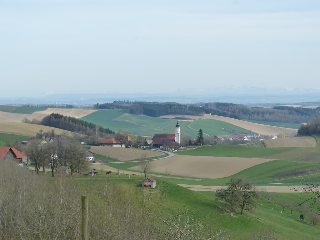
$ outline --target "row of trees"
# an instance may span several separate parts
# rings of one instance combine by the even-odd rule
[[[87,135],[97,135],[97,132],[107,134],[114,134],[114,132],[108,128],[104,128],[92,123],[79,119],[77,119],[73,117],[69,117],[54,113],[50,115],[45,117],[44,117],[40,124],[43,125],[58,128],[73,132],[75,132]]]
[[[64,167],[70,169],[71,175],[76,172],[81,172],[86,169],[86,150],[83,146],[78,143],[74,142],[63,136],[60,136],[55,142],[49,143],[43,143],[39,140],[34,140],[30,143],[28,145],[25,150],[27,157],[28,161],[35,165],[35,170],[38,174],[42,166],[42,168],[45,173],[45,168],[49,166],[51,169],[52,178],[53,178],[58,167]]]

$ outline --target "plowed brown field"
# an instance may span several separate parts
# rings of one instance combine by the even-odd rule
[[[60,134],[64,133],[72,135],[71,134],[71,133],[67,131],[51,127],[40,125],[24,123],[14,122],[0,122],[0,132],[3,133],[15,134],[20,135],[33,137],[37,134],[36,133],[42,130],[45,132],[54,130],[56,134]]]
[[[119,160],[120,161],[128,161],[132,160],[148,158],[162,156],[163,154],[156,151],[147,150],[143,150],[131,148],[119,148],[115,147],[99,146],[93,146],[92,148],[91,146],[91,151],[97,154],[105,156],[110,158]]]
[[[266,140],[264,141],[266,145],[268,148],[281,147],[316,147],[317,143],[314,137],[295,137],[293,138],[286,138],[282,139]]]
[[[27,117],[30,120],[36,119],[41,121],[44,117],[53,113],[61,114],[61,115],[73,117],[77,118],[81,118],[86,116],[96,111],[97,110],[83,109],[75,108],[69,109],[53,108],[49,108],[44,111],[41,111],[35,112]]]
[[[264,163],[269,161],[273,161],[273,159],[249,158],[227,157],[220,157],[198,156],[187,156],[177,155],[170,158],[157,160],[152,162],[152,172],[159,173],[166,173],[170,172],[171,175],[185,176],[189,177],[206,178],[216,179],[217,178],[227,177],[237,173],[243,170],[259,164]],[[138,165],[135,167],[131,168],[135,170],[140,170]]]
[[[30,115],[28,114],[22,114],[14,113],[4,112],[0,112],[0,122],[21,122],[23,119],[28,117]]]

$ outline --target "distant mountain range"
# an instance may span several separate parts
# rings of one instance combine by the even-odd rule
[[[54,94],[47,96],[32,98],[12,98],[0,99],[0,104],[15,105],[24,105],[28,104],[33,105],[41,105],[45,104],[56,105],[61,105],[70,104],[76,106],[90,106],[97,103],[101,103],[112,102],[116,100],[143,101],[168,102],[189,103],[212,102],[224,102],[242,104],[253,106],[262,106],[289,105],[320,106],[320,89],[285,89],[275,88],[241,87],[232,87],[202,90],[180,89],[172,92],[162,93],[99,93],[95,94],[91,93],[81,94]]]

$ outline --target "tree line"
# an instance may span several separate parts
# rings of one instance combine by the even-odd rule
[[[320,117],[320,108],[313,109],[282,106],[277,106],[272,108],[252,107],[238,104],[226,103],[219,103],[187,104],[181,104],[173,102],[167,102],[163,103],[157,102],[140,102],[116,101],[112,103],[97,104],[93,106],[96,109],[125,109],[128,113],[138,115],[142,114],[153,117],[157,117],[167,115],[194,115],[209,114],[233,118],[243,120],[251,120],[260,121],[277,122],[300,123],[309,122],[319,117]]]
[[[70,117],[64,116],[60,114],[52,113],[52,114],[47,116],[42,119],[41,124],[42,125],[53,127],[69,131],[83,134],[88,135],[94,135],[98,131],[101,133],[110,134],[114,134],[116,133],[108,128],[104,128],[92,123],[79,119],[73,118],[75,117]]]

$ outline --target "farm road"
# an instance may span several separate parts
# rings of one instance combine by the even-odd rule
[[[257,186],[255,187],[257,191],[271,192],[280,193],[295,193],[304,192],[303,189],[306,186]],[[217,191],[217,190],[222,188],[226,188],[226,186],[208,186],[196,185],[178,184],[179,185],[183,187],[187,188],[193,191]],[[316,188],[314,189],[318,191],[320,190],[320,187]]]

